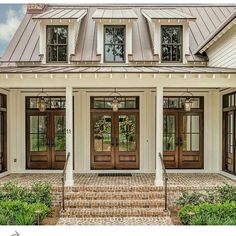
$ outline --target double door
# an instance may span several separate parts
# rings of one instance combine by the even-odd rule
[[[26,116],[26,123],[27,159],[27,169],[62,169],[64,166],[66,155],[66,128],[65,111],[55,111],[41,112],[35,111],[33,112],[28,112]]]
[[[163,125],[163,156],[166,168],[190,168],[188,169],[197,168],[203,168],[203,112],[192,112],[174,111],[164,110]]]
[[[139,129],[138,112],[121,111],[117,112],[103,111],[95,111],[91,113],[91,169],[139,169]]]

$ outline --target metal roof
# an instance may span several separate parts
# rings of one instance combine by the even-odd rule
[[[152,19],[182,19],[195,20],[196,18],[196,17],[189,14],[187,14],[174,8],[161,8],[159,9],[143,9],[141,10],[144,16],[149,18]]]
[[[190,54],[186,56],[188,61],[206,61],[207,57],[204,55],[198,55],[195,50],[217,30],[220,25],[224,24],[232,13],[235,12],[235,6],[224,6],[218,5],[197,6],[176,5],[176,10],[185,14],[196,17],[196,21],[190,21],[189,24],[190,28],[189,35],[189,39]],[[2,61],[11,62],[40,62],[42,59],[42,55],[39,55],[39,35],[40,31],[39,26],[39,22],[32,19],[36,15],[30,14],[26,14],[4,54],[1,59]],[[99,7],[83,5],[81,8],[78,6],[74,9],[87,9],[87,14],[82,18],[76,46],[75,53],[76,54],[71,56],[71,60],[80,62],[87,61],[96,62],[100,60],[100,55],[97,55],[96,37],[97,37],[96,23],[92,18],[93,15]],[[133,23],[132,56],[129,57],[134,61],[158,61],[157,55],[153,55],[153,47],[150,36],[148,25],[145,18],[142,14],[143,7],[133,5],[132,9],[138,18]],[[55,6],[48,6],[43,14],[48,14],[49,10],[51,13],[55,10]],[[72,9],[72,6],[64,6],[59,8],[64,11],[66,9]],[[148,7],[154,10],[160,9],[161,5],[154,6]],[[122,8],[119,4],[118,10]],[[102,7],[107,7],[105,3]],[[123,8],[127,9],[126,4]]]
[[[0,67],[0,73],[8,74],[9,73],[22,73],[20,74],[29,73],[86,73],[181,73],[186,74],[191,73],[204,74],[202,73],[219,74],[228,74],[233,73],[231,74],[236,74],[236,69],[212,67],[190,66],[171,66],[173,67],[165,66],[158,66],[154,67],[148,66],[142,67],[144,66],[114,66],[116,67],[108,66],[69,66],[26,66],[22,67]]]
[[[97,8],[93,15],[92,16],[93,19],[137,19],[138,17],[135,13],[132,8]]]
[[[87,13],[87,9],[75,8],[54,8],[50,10],[38,15],[31,17],[34,19],[70,19],[78,19],[85,15]]]

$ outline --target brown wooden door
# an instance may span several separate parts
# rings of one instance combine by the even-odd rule
[[[164,111],[163,122],[163,155],[166,168],[178,168],[179,159],[179,155],[178,136],[178,121],[179,123],[178,117],[179,117],[177,112],[168,111]]]
[[[179,168],[203,168],[203,114],[201,113],[196,113],[193,112],[189,113],[180,113],[179,116]]]
[[[224,112],[224,122],[223,127],[224,125],[223,134],[224,132],[223,138],[224,136],[224,142],[223,142],[225,146],[223,147],[224,153],[224,164],[223,168],[227,171],[235,173],[236,169],[235,167],[235,163],[236,157],[235,159],[236,151],[235,153],[236,133],[236,120],[235,111]]]
[[[165,110],[163,118],[163,151],[164,161],[167,168],[187,168],[191,169],[196,168],[203,168],[203,112],[191,112],[171,111]]]
[[[139,169],[139,128],[138,113],[132,112],[121,112],[123,111],[116,112],[101,111],[97,112],[91,112],[91,169]]]
[[[56,111],[52,112],[35,112],[37,111],[27,113],[26,122],[26,130],[27,152],[27,169],[62,169],[64,165],[65,159],[65,113]]]

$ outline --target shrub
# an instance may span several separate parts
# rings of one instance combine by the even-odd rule
[[[26,202],[23,202],[19,200],[6,200],[0,202],[0,211],[1,215],[5,217],[6,218],[5,222],[0,216],[0,224],[3,225],[7,224],[8,225],[31,225],[36,223],[37,221],[37,215],[34,211],[39,210],[41,211],[40,217],[41,219],[45,218],[49,211],[49,207],[42,203],[36,203],[30,204]]]
[[[49,207],[51,206],[52,198],[52,188],[50,184],[46,183],[35,183],[30,187],[29,188],[23,187],[11,182],[8,182],[3,185],[5,186],[0,187],[0,200],[20,200],[23,202],[33,203],[40,202],[45,204]]]
[[[194,225],[236,225],[236,203],[234,202],[227,202],[223,203],[213,203],[215,204],[207,203],[202,203],[196,206],[186,205],[178,212],[180,219],[183,224]],[[191,212],[193,215],[188,214]]]
[[[176,204],[181,207],[189,204],[196,205],[198,205],[205,202],[210,203],[219,203],[232,202],[236,202],[236,187],[226,184],[223,186],[218,187],[216,190],[209,191],[205,191],[201,193],[199,192],[193,192],[189,193],[187,192],[183,192],[181,196],[176,200]]]

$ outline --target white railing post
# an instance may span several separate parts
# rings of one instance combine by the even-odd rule
[[[161,161],[159,157],[159,153],[163,154],[163,87],[157,86],[156,89],[156,166],[155,181],[155,185],[158,186],[163,186],[163,174],[162,165]]]
[[[71,86],[67,86],[66,89],[66,156],[70,151],[70,155],[66,169],[66,175],[65,186],[73,186],[74,182],[73,175],[73,89]]]

